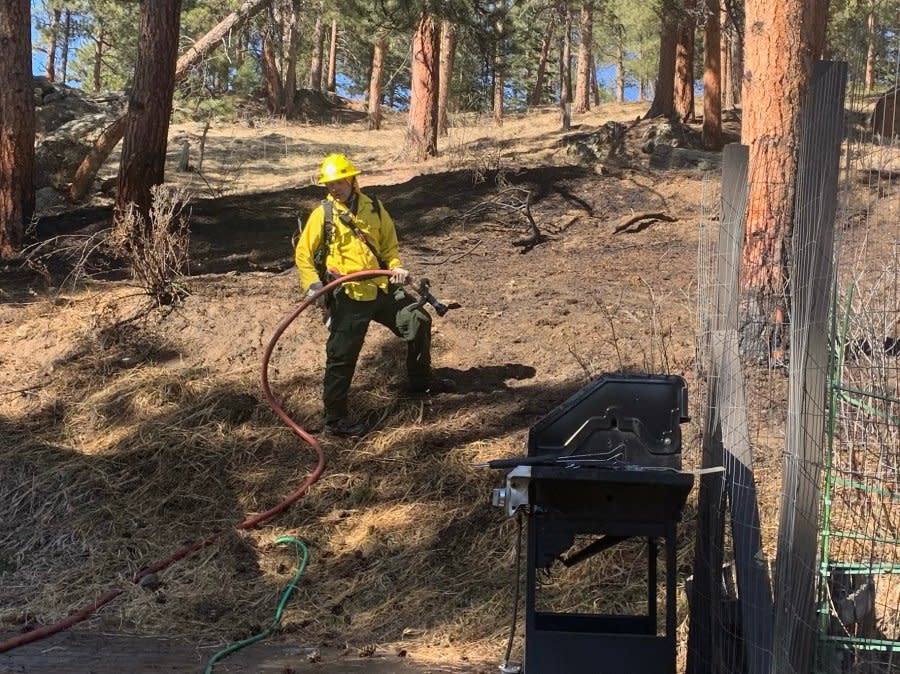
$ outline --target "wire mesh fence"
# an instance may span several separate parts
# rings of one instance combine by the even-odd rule
[[[705,414],[702,467],[724,466],[724,472],[704,474],[700,484],[694,574],[689,585],[691,620],[687,672],[872,674],[900,671],[900,403],[900,152],[897,135],[886,126],[899,95],[866,98],[859,94],[859,68],[846,64],[819,64],[802,130],[790,248],[784,294],[755,292],[741,275],[748,191],[772,176],[749,170],[745,147],[726,148],[720,194],[705,191],[698,257],[697,374]]]
[[[900,143],[892,128],[887,128],[886,105],[898,105],[896,75],[893,93],[867,101],[861,83],[851,90],[851,121],[845,149],[845,169],[836,258],[836,291],[832,314],[831,374],[828,388],[829,400],[818,598],[820,644],[816,671],[831,674],[874,674],[900,671],[900,426],[900,179]]]

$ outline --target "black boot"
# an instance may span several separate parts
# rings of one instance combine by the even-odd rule
[[[342,437],[360,437],[364,435],[368,432],[369,428],[367,424],[363,422],[354,422],[347,418],[342,418],[335,421],[326,422],[325,427],[326,434]]]

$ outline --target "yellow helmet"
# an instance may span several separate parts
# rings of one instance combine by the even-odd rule
[[[334,153],[327,156],[323,161],[320,168],[320,176],[317,184],[323,185],[355,176],[360,173],[344,154]]]

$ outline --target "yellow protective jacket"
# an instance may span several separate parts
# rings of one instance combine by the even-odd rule
[[[380,265],[370,249],[340,218],[341,213],[349,215],[356,226],[364,235],[388,269],[402,266],[398,253],[398,241],[394,223],[391,217],[382,205],[376,210],[371,199],[357,190],[356,195],[358,202],[357,214],[353,217],[345,205],[328,195],[327,199],[332,202],[333,218],[333,233],[326,260],[326,267],[342,275],[369,269],[379,269]],[[295,251],[295,259],[304,291],[308,290],[311,284],[320,281],[312,259],[324,233],[324,209],[321,203],[311,213],[298,240]],[[344,292],[352,299],[368,301],[376,299],[378,289],[388,290],[388,277],[376,277],[372,279],[349,282],[343,285]]]

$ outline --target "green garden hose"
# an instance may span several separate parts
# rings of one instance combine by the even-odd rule
[[[281,620],[285,606],[291,595],[297,588],[297,584],[306,566],[309,554],[307,548],[303,542],[293,536],[282,536],[276,539],[276,543],[292,543],[298,547],[302,556],[300,563],[290,583],[285,587],[277,606],[275,616],[269,627],[255,635],[234,643],[213,655],[210,659],[205,670],[205,674],[211,674],[215,663],[238,650],[266,638],[274,632]]]

